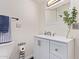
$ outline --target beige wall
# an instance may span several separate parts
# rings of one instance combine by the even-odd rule
[[[18,24],[20,24],[20,28],[16,28],[16,22],[17,24],[16,20],[11,20],[12,24],[11,28],[12,26],[12,38],[14,42],[15,40],[15,47],[11,57],[13,59],[17,59],[18,58],[17,49],[17,43],[22,42],[26,42],[26,57],[27,57],[32,55],[33,43],[33,36],[39,33],[39,31],[40,33],[43,27],[42,25],[43,21],[42,21],[44,13],[41,11],[45,10],[43,9],[43,5],[42,5],[41,1],[35,0],[0,0],[0,15],[7,15],[17,17],[19,18]]]

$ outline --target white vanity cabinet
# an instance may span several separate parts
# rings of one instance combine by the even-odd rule
[[[74,59],[74,40],[72,39],[67,39],[63,37],[58,37],[60,36],[56,37],[51,37],[42,35],[38,35],[36,36],[35,37],[35,43],[34,47],[35,45],[34,50],[34,59]]]
[[[34,59],[49,59],[49,41],[41,38],[35,38],[35,42],[34,53]]]

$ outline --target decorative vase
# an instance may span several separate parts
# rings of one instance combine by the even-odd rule
[[[68,25],[68,29],[67,33],[66,38],[70,38],[71,26],[72,25]]]

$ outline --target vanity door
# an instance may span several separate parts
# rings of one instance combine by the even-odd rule
[[[68,59],[67,56],[68,55],[67,50],[67,44],[60,42],[54,41],[50,41],[50,59]]]
[[[34,59],[49,59],[49,40],[44,39],[40,38],[35,38],[35,42],[34,55]]]
[[[50,59],[63,59],[62,56],[59,55],[55,53],[51,54],[50,55]]]

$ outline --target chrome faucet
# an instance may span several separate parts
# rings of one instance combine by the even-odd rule
[[[53,33],[53,36],[57,35],[55,34],[57,33]]]
[[[51,36],[51,32],[47,31],[49,32],[45,32],[44,35],[48,35]]]
[[[57,34],[55,33],[52,34],[49,30],[48,32],[44,32],[44,35],[53,36],[55,36]]]

